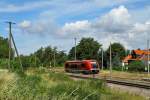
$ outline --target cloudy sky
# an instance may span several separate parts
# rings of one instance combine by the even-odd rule
[[[13,32],[17,47],[20,53],[25,55],[29,54],[33,52],[42,46],[44,47],[49,45],[53,46],[57,46],[59,50],[63,50],[68,51],[74,44],[74,37],[77,37],[78,42],[83,37],[93,37],[102,44],[104,49],[108,47],[110,42],[120,42],[128,49],[146,48],[146,43],[147,39],[150,39],[150,0],[0,0],[0,35],[4,37],[8,37],[8,26],[4,21],[12,21],[16,23],[13,27]]]

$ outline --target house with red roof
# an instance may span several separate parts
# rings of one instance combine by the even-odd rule
[[[141,61],[146,64],[148,64],[148,55],[149,57],[150,58],[150,50],[142,50],[138,49],[136,50],[132,50],[131,54],[127,55],[122,61],[122,65],[124,66],[129,64],[130,62],[135,61]],[[149,65],[150,63],[150,59],[149,60]]]

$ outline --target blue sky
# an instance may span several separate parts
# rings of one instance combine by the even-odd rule
[[[8,26],[4,21],[12,21],[17,23],[13,27],[13,32],[15,39],[16,43],[20,53],[25,55],[29,54],[33,52],[42,46],[46,46],[50,45],[53,46],[57,46],[59,50],[63,50],[68,51],[74,44],[73,38],[76,37],[78,38],[78,42],[82,37],[93,37],[102,44],[105,50],[108,46],[110,41],[115,42],[119,42],[123,44],[127,49],[145,48],[145,42],[142,38],[146,39],[149,38],[150,30],[149,26],[150,20],[150,1],[148,0],[90,0],[0,0],[0,35],[4,37],[8,37]]]

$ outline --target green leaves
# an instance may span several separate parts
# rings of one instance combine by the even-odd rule
[[[76,56],[77,54],[77,59],[97,59],[97,55],[99,50],[101,46],[101,44],[100,44],[92,38],[82,38],[78,45],[77,46],[77,51]],[[70,50],[69,55],[69,59],[73,59],[75,54],[74,53],[75,47],[74,47]]]
[[[135,61],[131,62],[128,66],[128,70],[134,72],[144,72],[145,70],[145,66],[143,62],[139,61]]]
[[[115,43],[111,44],[112,60],[112,63],[114,67],[118,67],[121,66],[121,63],[126,54],[126,51],[123,45],[119,43]],[[105,59],[109,60],[107,61],[109,64],[110,50],[110,45],[109,47],[106,51],[106,53],[105,51],[106,55]]]
[[[8,53],[9,55],[9,48],[8,39],[6,37],[6,39],[2,37],[0,37],[0,58],[8,58],[9,57]],[[12,54],[12,58],[14,56],[14,52],[12,48],[11,50],[12,52],[11,56]]]

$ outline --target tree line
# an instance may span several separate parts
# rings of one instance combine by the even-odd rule
[[[41,66],[46,67],[63,66],[65,61],[68,60],[74,60],[75,53],[75,47],[72,47],[69,52],[70,53],[66,53],[63,51],[58,50],[56,47],[46,46],[48,47],[42,47],[33,53],[27,56],[23,55],[21,55],[22,64],[24,68],[24,69],[30,67],[39,67]],[[103,45],[97,41],[90,37],[86,38],[82,38],[76,46],[76,54],[77,60],[90,59],[96,59],[101,66],[102,60],[101,61],[102,55],[102,50],[103,50],[103,54],[104,68],[108,68],[110,60],[109,61],[110,53],[110,45],[105,51],[103,48]],[[112,65],[115,70],[115,68],[117,69],[121,68],[122,61],[124,57],[128,55],[131,52],[128,50],[126,50],[124,46],[120,43],[113,43],[111,44],[112,58]],[[0,66],[3,66],[3,68],[5,64],[6,68],[8,64],[7,63],[9,49],[7,48],[9,47],[8,42],[8,40],[9,39],[0,37]],[[19,66],[19,62],[17,57],[14,57],[14,53],[12,48],[12,64],[14,69],[18,67],[16,66]]]

